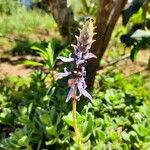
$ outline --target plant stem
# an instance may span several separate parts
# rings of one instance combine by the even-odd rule
[[[42,141],[41,139],[38,143],[38,145],[37,150],[41,150],[40,149],[42,143]]]
[[[76,136],[77,135],[78,135],[77,121],[76,118],[76,100],[74,98],[72,102],[73,112],[73,124]]]
[[[75,98],[74,97],[72,101],[73,115],[73,125],[75,133],[75,140],[78,145],[79,145],[80,149],[81,150],[83,150],[82,146],[81,137],[80,133],[77,126],[76,113],[76,108],[77,102]]]

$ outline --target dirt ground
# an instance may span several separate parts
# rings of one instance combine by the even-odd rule
[[[2,78],[6,76],[27,76],[37,68],[35,67],[29,67],[24,65],[20,63],[16,64],[18,63],[15,63],[19,61],[22,62],[26,60],[35,60],[39,62],[41,61],[41,58],[36,56],[32,56],[28,55],[29,56],[20,56],[6,57],[2,57],[0,60],[0,78]]]
[[[21,46],[27,47],[28,45],[26,44],[31,44],[27,42],[29,41],[38,42],[40,43],[42,41],[47,42],[50,40],[50,36],[51,38],[55,38],[55,36],[60,37],[57,35],[55,35],[55,33],[45,29],[37,29],[39,30],[35,33],[31,33],[27,36],[29,37],[19,35],[14,33],[12,34],[8,34],[8,35],[4,37],[0,37],[0,79],[6,76],[10,76],[8,75],[15,76],[27,76],[37,68],[33,67],[28,67],[20,63],[23,62],[25,60],[32,60],[41,61],[41,58],[37,56],[27,55],[14,55],[12,54],[12,50],[16,45],[17,41],[18,42],[22,44]]]
[[[148,50],[142,50],[144,51],[140,51],[138,54],[137,58],[135,62],[132,62],[131,59],[127,59],[119,62],[118,63],[117,65],[118,69],[122,70],[125,75],[128,76],[132,74],[142,72],[140,73],[145,72],[150,73],[150,70],[148,68],[148,64],[150,56],[150,51]]]

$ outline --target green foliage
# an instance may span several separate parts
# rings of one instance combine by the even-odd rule
[[[76,0],[67,0],[69,6],[71,6],[73,10],[76,17],[79,18],[79,21],[84,21],[85,17],[86,16],[90,16],[95,18],[96,13],[98,4],[98,1],[92,0],[88,1],[90,0],[82,0],[77,2],[79,3],[76,3]]]
[[[132,20],[134,23],[134,20],[139,21],[141,19],[142,9],[139,8],[142,7],[145,3],[146,0],[133,0],[133,1],[129,3],[127,8],[123,11],[123,24],[126,25],[131,18],[131,16],[133,20]],[[141,13],[136,13],[139,11]],[[138,23],[137,21],[136,23]]]
[[[0,101],[1,105],[0,120],[1,127],[0,138],[0,148],[3,149],[19,149],[17,150],[26,149],[78,149],[78,147],[73,141],[73,121],[70,103],[65,103],[65,99],[68,91],[63,81],[56,83],[52,82],[52,75],[46,75],[41,72],[36,72],[26,79],[13,77],[5,79],[1,81],[0,95],[1,99]],[[127,80],[123,74],[111,72],[105,75],[97,76],[97,80],[99,84],[93,91],[93,101],[86,104],[88,105],[83,105],[82,100],[77,104],[81,109],[78,111],[77,118],[78,127],[81,133],[85,149],[93,149],[95,150],[111,148],[116,149],[128,150],[133,149],[148,149],[150,144],[149,142],[150,138],[150,103],[149,101],[150,97],[149,93],[150,87],[150,79],[137,75],[132,76],[130,80]]]
[[[7,55],[12,53],[16,55],[36,54],[31,50],[31,46],[35,45],[40,46],[38,45],[42,45],[46,48],[48,41],[52,39],[57,37],[58,40],[59,38],[59,34],[57,30],[56,31],[57,26],[50,12],[47,12],[42,9],[37,8],[35,4],[32,5],[34,5],[32,9],[25,9],[21,4],[21,0],[9,0],[3,1],[1,0],[0,3],[0,43],[2,51],[1,50],[2,54],[5,50]],[[36,0],[32,1],[34,3],[35,1]]]
[[[149,28],[150,30],[149,21],[149,9],[150,5],[149,1],[141,0],[133,0],[133,1],[130,5],[125,11],[124,9],[123,16],[123,24],[126,25],[130,26],[129,31],[121,37],[121,42],[126,44],[126,46],[131,46],[131,53],[130,57],[133,62],[135,60],[137,55],[139,51],[145,49],[149,49],[150,45],[150,35]],[[130,22],[127,21],[131,20],[130,21]]]
[[[0,1],[0,13],[4,13],[10,15],[11,15],[14,10],[15,12],[15,8],[16,10],[17,6],[21,6],[19,4],[19,1],[17,0],[12,1],[14,2],[7,0],[3,1],[4,2]]]
[[[53,43],[49,42],[48,45],[48,47],[44,49],[38,48],[40,47],[32,46],[31,48],[36,51],[38,51],[36,52],[40,55],[44,62],[44,64],[34,61],[28,60],[24,61],[23,64],[28,65],[39,66],[43,66],[43,65],[49,68],[50,69],[52,69],[55,63],[54,60],[54,45],[52,46]]]
[[[4,36],[10,33],[16,33],[20,35],[25,35],[31,32],[31,31],[35,31],[42,28],[47,28],[47,29],[51,28],[56,28],[56,26],[55,21],[54,21],[52,16],[51,16],[47,13],[35,8],[33,9],[27,9],[23,8],[18,0],[16,0],[13,2],[7,0],[3,2],[0,2],[0,16],[1,14],[0,23],[0,34],[2,34]]]
[[[136,58],[137,54],[139,51],[139,50],[143,48],[143,49],[148,48],[150,48],[150,32],[148,31],[140,30],[138,30],[134,32],[131,36],[131,38],[135,40],[135,44],[132,49],[131,52],[131,58],[133,62]]]

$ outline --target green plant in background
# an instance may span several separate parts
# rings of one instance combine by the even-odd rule
[[[131,35],[131,37],[134,41],[135,40],[133,47],[131,51],[131,56],[130,56],[133,62],[135,60],[138,53],[141,49],[146,49],[150,48],[150,32],[148,31],[141,30],[137,30],[136,32]]]
[[[16,54],[23,55],[30,54],[34,55],[34,54],[30,47],[36,43],[40,43],[45,46],[48,42],[50,40],[53,38],[59,37],[59,33],[56,31],[57,26],[52,16],[46,11],[44,9],[38,8],[36,4],[33,4],[33,8],[31,9],[26,9],[22,7],[21,2],[20,0],[15,0],[11,1],[7,0],[5,1],[0,1],[0,42],[1,40],[0,45],[2,49],[2,54],[0,54],[1,55],[8,55],[12,53],[16,55]],[[33,3],[36,1],[32,1]]]
[[[0,13],[4,13],[9,15],[13,14],[11,13],[16,10],[17,6],[19,6],[19,1],[17,0],[12,1],[14,2],[7,0],[6,0],[2,2],[1,0],[0,5]]]
[[[38,31],[38,29],[46,28],[49,29],[56,28],[56,24],[52,16],[51,17],[48,13],[37,8],[31,9],[24,9],[21,5],[21,3],[17,0],[16,0],[12,2],[7,0],[4,2],[0,2],[0,11],[1,15],[0,22],[0,33],[4,36],[5,36],[10,33],[12,33],[22,35],[26,35],[32,31]]]
[[[138,0],[133,0],[130,4],[128,8],[123,12],[123,24],[126,25],[130,26],[129,31],[121,37],[121,41],[127,45],[127,46],[131,46],[131,53],[130,57],[133,62],[135,60],[138,53],[141,50],[149,49],[150,45],[150,33],[149,31],[150,27],[149,25],[150,21],[150,17],[149,12],[150,4],[148,0],[142,0],[144,1]],[[128,23],[129,19],[131,21]]]
[[[7,78],[1,82],[0,93],[0,102],[1,106],[0,119],[0,149],[8,150],[19,149],[17,150],[26,149],[68,149],[74,150],[80,148],[72,141],[73,135],[73,123],[72,112],[70,103],[65,103],[64,100],[67,94],[67,89],[65,83],[67,81],[60,81],[56,84],[51,86],[45,82],[46,76],[44,73],[38,71],[34,73],[28,78],[22,79],[24,78],[15,77]],[[77,114],[77,120],[78,128],[82,136],[82,141],[85,149],[103,150],[111,147],[111,149],[121,149],[125,150],[136,149],[140,149],[149,150],[150,126],[150,105],[149,100],[150,80],[146,76],[142,76],[139,74],[131,76],[128,80],[126,78],[122,73],[109,71],[103,75],[97,75],[97,81],[98,83],[92,94],[94,99],[86,105],[82,105],[83,99],[79,101],[77,109],[80,107]]]
[[[54,66],[56,60],[54,60],[54,45],[51,44],[55,44],[50,42],[48,43],[48,47],[44,49],[38,48],[40,47],[32,46],[31,48],[36,51],[37,51],[37,54],[39,54],[43,60],[43,63],[38,62],[29,60],[24,61],[23,64],[28,65],[39,66],[43,66],[47,67],[51,70]]]

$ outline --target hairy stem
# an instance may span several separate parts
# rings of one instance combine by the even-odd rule
[[[81,139],[81,135],[79,131],[77,126],[76,113],[76,108],[77,102],[75,98],[73,98],[72,102],[73,116],[73,125],[75,133],[75,142],[79,145],[80,149],[81,150],[83,150]]]

